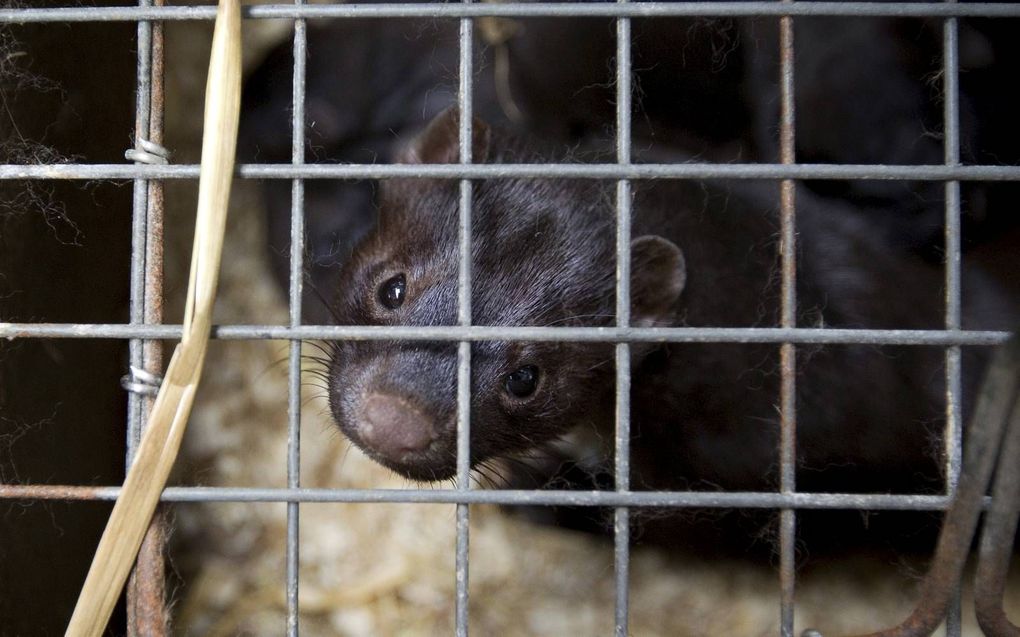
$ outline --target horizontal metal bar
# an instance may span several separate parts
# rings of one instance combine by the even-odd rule
[[[270,325],[224,325],[212,327],[212,338],[227,340],[396,340],[423,341],[536,341],[605,342],[772,343],[900,345],[993,345],[1006,341],[1010,334],[1003,331],[861,329],[820,328],[726,328],[704,327],[648,328],[593,327],[419,326],[389,326],[305,325],[297,327]],[[41,338],[180,339],[182,330],[180,325],[78,324],[0,323],[0,339]]]
[[[243,164],[238,166],[236,176],[253,179],[370,179],[411,178],[475,179],[494,178],[640,179],[801,179],[903,181],[1020,181],[1020,167],[987,165],[953,166],[940,165],[754,164],[681,163],[676,164],[489,164],[473,165],[439,164],[425,165],[377,164]],[[0,179],[15,180],[118,180],[141,179],[198,179],[199,165],[69,164],[34,165],[8,164],[0,166]]]
[[[162,500],[168,502],[291,502],[314,503],[448,503],[518,505],[673,507],[702,508],[908,510],[928,511],[945,510],[952,500],[945,495],[792,493],[758,492],[619,491],[406,489],[328,489],[294,488],[196,487],[171,487],[164,490]],[[0,500],[116,500],[121,487],[81,487],[57,485],[0,485]],[[990,506],[990,499],[985,497],[985,506]]]
[[[242,17],[255,19],[424,17],[435,18],[484,17],[556,17],[747,16],[807,16],[982,17],[1020,17],[1020,5],[1007,3],[946,4],[927,2],[805,2],[781,3],[772,1],[752,2],[709,1],[705,2],[655,2],[624,4],[588,2],[536,4],[518,3],[444,4],[389,4],[259,5],[242,7]],[[215,16],[215,6],[171,6],[165,7],[77,7],[43,9],[0,9],[0,22],[81,22],[167,20],[212,20]]]

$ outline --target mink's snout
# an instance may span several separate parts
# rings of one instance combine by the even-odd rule
[[[394,462],[401,462],[406,455],[427,450],[429,446],[436,438],[436,432],[431,420],[413,405],[399,397],[383,393],[370,394],[364,401],[359,412],[360,436],[365,445]]]
[[[456,474],[456,348],[418,344],[411,346],[367,341],[340,343],[332,354],[330,369],[330,406],[336,422],[346,436],[373,459],[403,476],[414,480],[431,481],[448,479]]]

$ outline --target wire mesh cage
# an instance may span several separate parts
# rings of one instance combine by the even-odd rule
[[[244,7],[245,19],[293,21],[289,163],[240,163],[239,179],[272,181],[289,186],[288,317],[280,324],[222,323],[213,329],[213,339],[287,342],[286,486],[271,488],[259,486],[176,486],[165,489],[164,503],[280,503],[286,506],[285,574],[281,580],[288,636],[299,634],[300,506],[307,503],[440,504],[456,506],[453,627],[458,636],[469,632],[470,517],[478,505],[606,507],[612,509],[614,615],[605,632],[630,635],[632,518],[636,511],[667,508],[770,510],[778,513],[778,627],[781,635],[794,635],[798,513],[803,510],[942,511],[948,506],[961,472],[964,408],[963,348],[986,348],[1008,339],[1005,330],[965,329],[963,316],[961,184],[1020,181],[1020,167],[989,163],[965,164],[961,156],[960,21],[969,18],[1004,20],[1020,17],[1020,5],[1012,3],[737,2],[264,4]],[[310,488],[302,485],[302,345],[308,340],[442,342],[457,346],[457,478],[454,486],[394,488]],[[372,326],[320,324],[306,319],[306,181],[386,180],[405,178],[455,180],[459,187],[456,326]],[[0,22],[8,24],[124,23],[136,25],[137,57],[133,147],[124,162],[99,164],[74,161],[9,162],[0,167],[0,178],[10,183],[62,180],[86,183],[117,181],[132,184],[129,315],[121,322],[46,323],[26,321],[0,323],[0,336],[12,343],[48,339],[111,339],[128,344],[126,462],[133,456],[163,361],[157,343],[180,338],[181,326],[164,323],[162,253],[164,184],[198,178],[198,166],[171,160],[162,145],[163,73],[174,63],[163,55],[163,25],[179,22],[208,23],[216,14],[210,6],[166,6],[143,0],[136,6],[33,8],[0,8]],[[631,324],[631,206],[634,189],[648,180],[759,180],[779,184],[779,323],[766,327],[645,327]],[[797,488],[796,410],[799,350],[819,346],[936,347],[944,350],[943,494],[803,492]],[[646,343],[767,344],[779,352],[777,489],[766,491],[647,490],[631,483],[632,349]],[[310,128],[306,95],[309,20],[428,19],[456,26],[457,58],[458,157],[447,164],[322,163],[308,162]],[[797,181],[918,182],[944,188],[944,302],[940,325],[934,329],[867,328],[808,326],[797,318]],[[868,17],[925,18],[941,30],[939,88],[942,99],[941,164],[799,163],[795,147],[795,43],[798,21],[814,17],[841,19]],[[610,343],[615,373],[613,484],[611,489],[482,489],[473,485],[471,457],[471,344],[494,341]],[[610,182],[617,212],[615,325],[602,327],[472,325],[472,225],[479,182],[499,179],[566,179]],[[774,162],[729,161],[637,162],[632,137],[635,91],[632,26],[636,21],[670,18],[752,18],[778,26],[777,158]],[[600,17],[612,21],[612,160],[604,163],[472,163],[472,136],[479,21],[490,18],[563,20]],[[165,521],[157,517],[128,592],[129,633],[166,634],[166,611],[162,588]],[[9,502],[114,500],[120,488],[79,484],[26,484],[4,479],[0,497]],[[947,621],[947,635],[962,635],[959,603]]]

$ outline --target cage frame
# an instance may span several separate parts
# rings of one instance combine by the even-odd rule
[[[958,17],[1020,17],[1020,3],[758,1],[483,3],[309,5],[299,1],[242,8],[244,19],[293,19],[292,163],[238,165],[239,178],[291,180],[292,188],[289,318],[286,325],[222,325],[214,327],[212,338],[289,340],[287,488],[171,487],[163,491],[162,502],[282,502],[287,504],[286,566],[287,636],[298,636],[299,504],[322,502],[456,503],[456,635],[468,635],[469,520],[471,504],[608,506],[614,508],[615,635],[628,635],[630,541],[629,508],[650,506],[778,509],[780,513],[780,635],[793,637],[795,592],[794,543],[797,510],[819,508],[890,510],[945,510],[951,500],[961,471],[961,346],[1003,343],[1010,335],[1000,331],[970,331],[961,329],[960,230],[960,182],[965,181],[1020,181],[1020,166],[962,165],[960,158]],[[311,339],[445,340],[458,343],[458,486],[444,489],[311,489],[300,486],[301,342]],[[305,325],[301,313],[304,249],[304,180],[309,179],[383,179],[402,177],[459,179],[460,190],[457,327],[384,327]],[[447,165],[306,165],[304,114],[307,19],[402,18],[443,18],[459,22],[460,163]],[[772,343],[780,347],[780,489],[774,492],[646,492],[629,490],[629,435],[630,342]],[[691,179],[768,179],[780,182],[781,249],[781,325],[769,328],[636,328],[629,325],[630,182],[658,178]],[[946,491],[939,495],[840,494],[797,492],[795,481],[796,433],[796,345],[817,343],[934,346],[945,347],[946,421],[944,434]],[[796,326],[796,208],[793,185],[799,179],[934,181],[945,183],[945,310],[942,330],[804,328]],[[800,16],[885,16],[942,18],[944,164],[911,166],[799,164],[794,156],[794,18]],[[773,17],[780,25],[780,159],[779,163],[707,164],[631,164],[630,19],[656,16]],[[470,344],[480,340],[565,340],[615,343],[616,368],[615,490],[602,492],[489,490],[472,489],[470,477]],[[601,179],[616,181],[617,326],[605,328],[498,328],[470,325],[472,180],[508,177]],[[616,162],[596,165],[476,165],[471,162],[473,27],[479,17],[554,17],[604,16],[616,20]],[[0,165],[0,180],[133,180],[130,318],[126,324],[0,323],[0,338],[95,338],[128,340],[131,366],[158,373],[162,357],[152,341],[180,338],[181,326],[163,324],[161,312],[161,179],[198,179],[198,165],[148,164],[138,160],[123,164]],[[137,6],[0,9],[0,23],[87,22],[137,22],[136,140],[159,141],[162,107],[162,21],[210,21],[216,16],[213,6],[163,6],[156,0],[138,0]],[[2,484],[0,500],[114,500],[120,487]],[[126,463],[131,464],[150,399],[129,391]],[[947,635],[961,634],[958,598],[947,620]],[[129,596],[153,581],[130,584]],[[130,634],[142,634],[137,625],[129,622]],[[162,599],[146,599],[143,604],[163,604]]]

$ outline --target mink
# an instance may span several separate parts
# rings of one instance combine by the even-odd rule
[[[778,344],[633,343],[631,349],[632,489],[776,490],[778,482]],[[777,184],[678,180],[634,182],[631,257],[631,326],[757,327],[778,325],[779,305]],[[940,431],[944,417],[943,350],[936,347],[800,346],[797,381],[797,482],[804,491],[933,493],[942,487]],[[593,180],[499,178],[476,181],[473,188],[472,324],[502,326],[610,326],[615,324],[615,208],[612,185]],[[595,459],[583,462],[590,486],[603,486],[611,463],[615,384],[612,344],[481,341],[471,345],[471,464],[483,468],[502,458],[563,458],[579,452],[561,441],[579,433],[597,442]],[[456,344],[427,342],[338,341],[329,343],[328,394],[331,411],[341,430],[372,458],[406,477],[427,482],[456,475]],[[459,187],[456,180],[390,179],[379,186],[379,224],[359,242],[333,283],[332,318],[341,325],[455,325],[457,316]],[[797,188],[797,322],[798,326],[920,329],[941,327],[942,271],[887,249],[864,214]],[[455,163],[458,158],[458,111],[450,108],[396,156],[402,163]],[[964,284],[970,292],[965,321],[967,327],[1008,328],[1016,310],[993,283],[968,270]],[[526,141],[475,121],[472,142],[474,162],[522,162],[536,159]],[[640,516],[639,535],[657,543],[685,543],[695,536],[683,511]],[[982,356],[967,350],[964,405],[968,404]],[[755,538],[739,523],[740,537]],[[736,516],[758,526],[758,517]],[[709,537],[720,536],[714,521]]]

